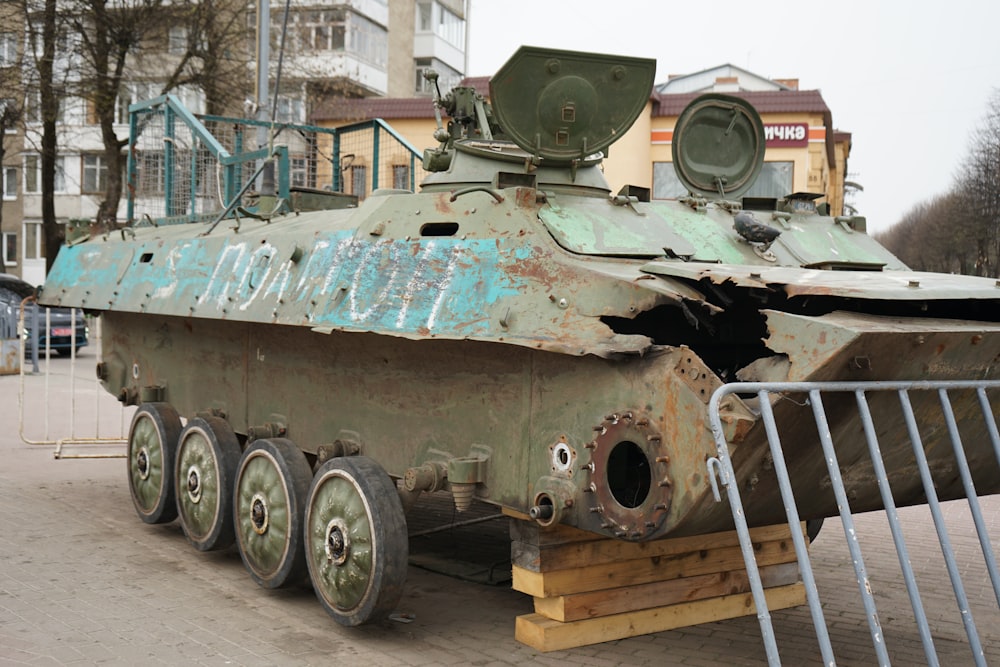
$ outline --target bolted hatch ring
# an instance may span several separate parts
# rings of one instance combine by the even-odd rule
[[[602,529],[617,538],[633,541],[642,540],[657,532],[665,520],[671,503],[673,487],[669,474],[669,457],[663,449],[661,436],[652,426],[649,418],[631,410],[609,415],[598,425],[594,427],[595,437],[587,446],[591,453],[589,491],[590,511],[600,516]]]

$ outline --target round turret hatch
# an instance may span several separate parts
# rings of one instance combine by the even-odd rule
[[[673,163],[677,176],[692,194],[714,199],[739,197],[751,187],[756,179],[764,159],[765,141],[763,124],[756,110],[746,101],[736,97],[718,94],[706,94],[697,98],[686,107],[679,117],[673,133],[672,146]]]
[[[508,137],[529,154],[548,160],[564,162],[587,158],[603,150],[626,132],[644,108],[650,96],[655,72],[655,60],[527,47],[522,46],[493,77],[490,83],[491,104],[494,113]]]

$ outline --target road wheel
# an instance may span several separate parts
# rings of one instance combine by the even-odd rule
[[[173,478],[176,448],[182,427],[179,416],[172,406],[166,403],[145,403],[138,408],[131,422],[127,446],[128,475],[130,492],[137,514],[146,524],[168,523],[177,516]]]
[[[233,544],[234,538],[232,504],[233,479],[240,457],[239,443],[229,423],[218,417],[192,418],[181,433],[177,449],[174,480],[177,496],[177,507],[182,526],[189,541],[201,552],[225,548]]]
[[[301,581],[307,572],[302,544],[303,536],[302,524],[304,507],[312,472],[304,454],[291,440],[277,438],[256,440],[246,451],[240,461],[236,479],[234,512],[237,541],[245,567],[258,584],[266,588],[276,588]]]
[[[320,601],[328,613],[340,624],[352,627],[389,614],[400,600],[406,575],[408,556],[408,541],[405,517],[395,484],[376,461],[366,457],[337,457],[329,460],[318,469],[310,487],[305,517],[306,535],[305,540],[307,564],[311,581]]]

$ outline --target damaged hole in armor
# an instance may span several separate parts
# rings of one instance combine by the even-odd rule
[[[727,310],[713,313],[695,302],[689,301],[679,305],[661,305],[639,313],[632,317],[604,316],[600,319],[617,334],[647,336],[654,344],[675,347],[686,345],[725,382],[735,380],[737,371],[758,359],[775,355],[764,345],[768,334],[765,317],[750,304],[734,304]],[[691,375],[694,380],[700,379],[692,369]],[[687,364],[692,363],[692,358],[687,356]]]
[[[642,504],[648,496],[651,486],[651,474],[649,461],[638,445],[630,441],[622,441],[615,445],[608,458],[607,469],[607,481],[608,487],[616,501],[625,508],[635,508]]]

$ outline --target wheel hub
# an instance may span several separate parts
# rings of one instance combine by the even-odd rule
[[[187,477],[187,489],[188,495],[192,502],[196,503],[199,502],[202,494],[202,488],[200,482],[200,472],[196,466],[190,466]]]
[[[268,530],[268,515],[267,506],[261,494],[255,494],[252,499],[251,506],[251,520],[254,530],[257,534],[262,535]]]
[[[327,527],[325,545],[326,556],[328,561],[336,565],[341,565],[346,562],[350,554],[350,543],[347,528],[343,521],[340,518],[331,520]]]
[[[136,464],[140,477],[144,480],[148,478],[149,474],[149,460],[148,453],[145,447],[142,447],[138,452],[136,458]]]

